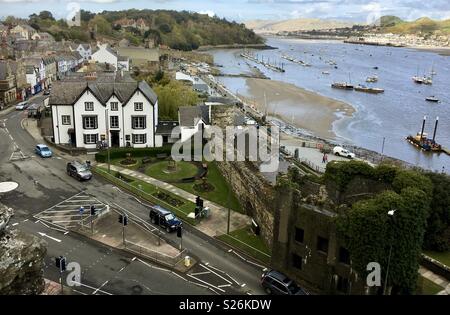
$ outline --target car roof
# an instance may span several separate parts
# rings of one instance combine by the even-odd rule
[[[37,147],[42,148],[48,148],[48,146],[44,144],[38,144]]]
[[[168,214],[172,214],[170,213],[172,212],[158,205],[156,205],[152,207],[153,209],[158,211],[159,212],[164,215]]]
[[[268,275],[279,281],[280,281],[286,284],[290,283],[292,280],[282,273],[274,270],[272,270],[268,272]]]

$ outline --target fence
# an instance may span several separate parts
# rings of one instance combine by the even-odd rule
[[[182,250],[181,252],[174,256],[170,256],[170,255],[159,252],[153,250],[135,243],[125,240],[126,250],[127,250],[141,256],[145,257],[158,263],[166,265],[166,266],[173,267],[179,263],[187,253],[186,249]]]

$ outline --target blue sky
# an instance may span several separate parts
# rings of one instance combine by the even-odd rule
[[[117,10],[133,8],[140,9],[164,9],[185,10],[213,14],[240,22],[253,19],[272,19],[279,20],[295,18],[311,18],[342,19],[363,22],[373,22],[378,16],[390,14],[396,15],[408,20],[416,19],[424,16],[428,16],[437,19],[450,19],[450,0],[381,0],[377,1],[351,0],[152,0],[148,1],[136,0],[0,0],[0,17],[11,15],[26,17],[32,13],[36,13],[43,10],[49,10],[58,18],[65,18],[69,13],[68,4],[72,2],[78,3],[82,9],[97,12],[104,10]]]

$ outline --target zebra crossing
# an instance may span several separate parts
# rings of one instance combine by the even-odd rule
[[[34,216],[38,220],[44,223],[66,229],[74,228],[85,222],[90,218],[90,207],[94,205],[98,212],[101,212],[109,207],[105,204],[93,196],[83,191],[41,212]],[[80,210],[81,206],[84,210],[82,213]]]

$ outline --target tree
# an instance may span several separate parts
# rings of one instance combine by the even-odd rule
[[[412,294],[416,287],[417,273],[425,229],[427,213],[429,209],[429,202],[425,192],[414,187],[407,187],[402,190],[401,194],[391,191],[384,192],[371,199],[355,203],[351,209],[344,214],[340,214],[336,220],[338,234],[350,251],[352,266],[364,280],[367,274],[366,267],[369,262],[378,262],[381,266],[381,273],[382,287],[384,284],[388,262],[389,261],[389,273],[386,287],[391,288],[393,294]],[[396,209],[394,216],[389,216],[388,211]],[[391,256],[389,260],[389,252]]]
[[[177,81],[171,81],[165,85],[160,84],[153,87],[154,91],[158,96],[159,114],[162,119],[176,120],[178,117],[178,108],[182,106],[190,106],[198,104],[198,97],[196,93],[189,87]]]
[[[101,34],[106,35],[110,35],[112,31],[112,27],[110,23],[103,17],[99,15],[96,15],[89,23],[90,27],[96,28],[98,33]]]
[[[41,11],[38,16],[40,20],[41,19],[45,20],[46,19],[54,21],[55,20],[51,12],[49,11]]]

